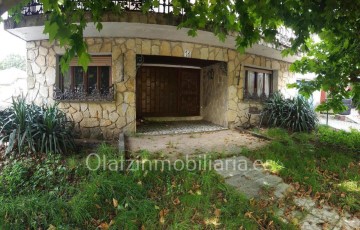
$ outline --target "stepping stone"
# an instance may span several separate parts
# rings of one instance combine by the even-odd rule
[[[221,159],[214,161],[214,168],[216,172],[225,178],[227,178],[238,175],[243,175],[247,173],[249,171],[254,169],[253,164],[248,158],[240,156],[240,157]]]
[[[226,179],[225,182],[230,185],[236,188],[236,190],[244,194],[245,194],[246,197],[250,198],[257,197],[259,196],[259,192],[262,188],[259,184],[243,176],[239,175],[238,175]]]
[[[281,198],[290,190],[291,186],[283,183],[283,181],[280,177],[273,175],[268,174],[263,168],[256,165],[251,161],[247,158],[242,156],[236,157],[216,160],[214,163],[214,168],[216,172],[225,178],[225,182],[233,186],[239,191],[243,193],[250,198],[259,196],[259,193],[264,187],[269,188],[274,188],[276,197]]]
[[[272,175],[261,174],[264,176],[260,178],[255,180],[258,183],[262,186],[266,186],[273,187],[279,186],[277,185],[283,182],[283,181],[280,177]]]
[[[334,229],[335,230],[359,230],[360,228],[360,219],[356,218],[351,218],[353,219],[347,218],[341,218],[339,222]]]
[[[283,182],[282,178],[266,173],[266,171],[261,168],[256,168],[254,164],[247,158],[242,156],[231,158],[216,160],[214,164],[214,168],[217,173],[224,177],[226,183],[234,187],[238,191],[244,194],[248,198],[255,198],[259,196],[264,187],[270,188],[274,188],[274,194],[276,198],[280,199],[295,189],[292,186]],[[291,221],[293,220],[297,222],[300,220],[300,229],[305,230],[319,230],[330,229],[341,230],[345,229],[354,230],[360,230],[360,219],[356,218],[350,219],[350,215],[340,218],[339,214],[334,209],[329,206],[325,205],[321,208],[315,207],[315,203],[311,198],[303,197],[294,197],[293,201],[298,206],[303,208],[306,212],[301,212],[297,210],[293,210],[286,218],[284,214],[285,207],[277,211],[277,216],[285,222]]]
[[[336,226],[330,224],[318,217],[308,214],[300,223],[300,229],[305,230],[321,230],[328,229],[332,229]]]
[[[301,198],[295,197],[293,200],[296,205],[300,207],[303,207],[306,211],[310,211],[311,209],[315,207],[315,203],[311,198],[307,198],[303,197]]]
[[[326,205],[324,205],[321,209],[319,208],[314,208],[309,212],[313,215],[316,216],[330,224],[335,225],[336,225],[340,218],[339,214],[332,208]]]
[[[282,198],[293,191],[294,190],[292,186],[288,184],[285,183],[281,183],[276,186],[274,194],[276,198],[280,199]]]

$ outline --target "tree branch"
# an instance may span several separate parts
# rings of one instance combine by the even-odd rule
[[[0,16],[2,15],[13,7],[17,5],[23,1],[24,0],[0,0]]]

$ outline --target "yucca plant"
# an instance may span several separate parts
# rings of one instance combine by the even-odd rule
[[[47,106],[41,107],[34,104],[27,104],[24,98],[18,98],[13,100],[12,106],[0,113],[0,140],[2,144],[7,143],[6,154],[13,153],[35,152],[38,153],[64,153],[74,149],[75,145],[73,139],[72,123],[68,121],[65,114],[55,106]]]
[[[16,98],[18,99],[13,99],[12,106],[8,109],[2,112],[3,116],[1,120],[0,127],[0,139],[2,143],[8,143],[5,153],[6,154],[13,152],[16,148],[18,153],[23,152],[26,148],[33,151],[35,150],[32,139],[32,131],[30,125],[33,122],[34,116],[30,115],[30,111],[35,107],[27,104],[26,103],[24,98]]]
[[[289,130],[295,132],[300,132],[304,131],[308,132],[315,129],[316,125],[318,121],[316,114],[312,105],[303,97],[299,95],[293,98],[286,99],[281,93],[277,92],[264,104],[264,111],[263,111],[265,119],[270,126],[275,127],[281,127]]]
[[[40,115],[37,121],[32,124],[33,138],[36,144],[36,149],[41,152],[51,153],[59,153],[63,154],[74,149],[75,148],[73,132],[73,123],[68,120],[65,114],[57,108],[57,105],[51,105],[53,106],[44,107],[39,111]]]

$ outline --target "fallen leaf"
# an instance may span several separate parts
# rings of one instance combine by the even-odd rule
[[[56,230],[56,227],[53,225],[51,223],[47,230]]]
[[[329,224],[328,223],[324,223],[322,226],[322,229],[326,230],[329,229]]]
[[[102,223],[97,227],[104,230],[108,230],[109,229],[109,225],[106,223]]]
[[[293,184],[293,187],[296,189],[294,190],[299,190],[300,188],[300,184],[297,182]]]
[[[101,209],[101,207],[97,204],[95,205],[97,209]]]
[[[312,186],[309,186],[309,190],[305,193],[309,195],[310,193],[311,195],[312,190]]]
[[[175,198],[177,199],[173,200],[173,204],[176,205],[180,204],[181,203],[179,199],[180,198]]]
[[[217,218],[220,217],[221,214],[221,210],[219,209],[215,209],[214,214]]]
[[[169,211],[168,209],[164,209],[160,211],[159,214],[160,217],[163,217],[167,215]]]
[[[114,197],[113,199],[113,204],[114,208],[117,208],[118,206],[118,199],[117,201]]]
[[[246,212],[245,215],[245,217],[252,218],[252,213],[254,212]]]
[[[161,216],[159,221],[160,221],[161,224],[164,224],[165,222],[165,218],[162,216]]]

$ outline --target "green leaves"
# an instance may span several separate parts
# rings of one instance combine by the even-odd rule
[[[221,41],[225,41],[229,34],[235,37],[237,49],[242,53],[247,48],[262,41],[280,45],[278,37],[280,26],[293,30],[293,36],[289,37],[290,47],[283,51],[283,55],[296,55],[300,52],[306,56],[294,63],[291,69],[296,72],[305,73],[313,72],[317,77],[312,88],[299,88],[303,93],[308,93],[312,90],[326,89],[342,98],[349,96],[360,99],[359,90],[354,90],[349,93],[345,89],[350,83],[354,89],[358,89],[360,72],[360,38],[358,32],[360,28],[358,19],[360,18],[360,1],[327,0],[317,1],[307,1],[289,0],[285,1],[271,0],[245,1],[215,0],[208,1],[204,0],[193,1],[183,0],[172,0],[173,14],[178,15],[182,14],[179,28],[186,27],[190,36],[196,36],[199,29],[213,32]],[[78,8],[77,1],[53,0],[40,0],[47,15],[44,33],[48,34],[51,41],[57,40],[60,46],[65,48],[66,52],[61,61],[62,65],[62,71],[66,71],[72,58],[78,56],[82,66],[86,69],[89,62],[86,45],[83,40],[83,32],[88,22],[93,22],[98,30],[102,29],[102,17],[106,12],[121,13],[125,7],[110,0],[96,1],[89,0],[81,1],[82,7]],[[144,0],[142,6],[142,12],[146,13],[153,7],[160,6],[160,0]],[[21,4],[12,9],[10,13],[18,24],[21,19]],[[321,42],[313,44],[310,37],[315,34],[319,35]]]
[[[64,154],[74,149],[73,131],[72,123],[68,121],[65,114],[58,109],[56,105],[45,107],[40,107],[33,104],[27,104],[23,98],[18,99],[13,101],[12,107],[9,109],[4,111],[0,111],[0,139],[2,143],[9,142],[6,151],[7,154],[11,153],[13,154],[42,153],[60,153]]]
[[[264,116],[270,126],[275,127],[282,127],[294,132],[307,132],[312,131],[315,127],[317,123],[317,117],[311,104],[304,97],[298,96],[294,98],[289,99],[285,99],[283,95],[278,92],[276,92],[270,99],[265,102],[264,112]]]
[[[58,26],[57,22],[52,22],[52,23],[48,21],[46,22],[45,23],[44,31],[42,32],[49,34],[49,41],[52,42],[58,37],[59,26]]]

